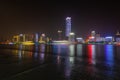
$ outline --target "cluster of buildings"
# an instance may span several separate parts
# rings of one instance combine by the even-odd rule
[[[67,17],[66,20],[66,30],[65,28],[66,31],[65,36],[66,36],[68,41],[71,43],[71,42],[74,43],[74,42],[77,43],[81,43],[94,44],[100,43],[101,44],[120,44],[120,34],[118,30],[117,33],[114,35],[116,36],[109,36],[103,37],[99,35],[101,34],[97,34],[95,31],[91,31],[91,33],[89,37],[85,39],[84,39],[81,37],[75,37],[75,33],[73,32],[71,32],[71,17]]]
[[[44,33],[40,34],[41,33],[37,33],[33,34],[22,34],[14,35],[12,38],[12,39],[2,42],[0,42],[0,44],[17,44],[30,45],[44,43],[48,43],[52,41],[51,38],[47,37]]]
[[[36,33],[34,34],[21,34],[13,36],[12,41],[14,44],[36,44],[43,43],[47,43],[51,41],[51,38],[47,37],[46,36],[43,32],[43,34]]]
[[[75,33],[73,32],[71,32],[71,17],[67,17],[66,20],[66,37],[67,37],[69,42],[83,43],[92,44],[100,43],[103,44],[120,44],[120,34],[118,30],[116,34],[114,35],[116,36],[109,36],[103,37],[99,35],[101,34],[97,34],[95,31],[91,31],[91,33],[88,38],[84,39],[81,37],[75,37]]]
[[[109,36],[103,37],[99,35],[101,34],[96,34],[95,31],[92,31],[91,34],[86,40],[87,43],[95,43],[108,44],[115,44],[119,43],[120,45],[120,35],[119,31],[114,35],[116,36]]]
[[[119,30],[114,37],[112,36],[101,37],[99,33],[98,35],[95,31],[91,31],[91,32],[90,36],[86,39],[84,39],[81,37],[76,37],[75,33],[71,31],[71,17],[67,17],[65,21],[66,21],[65,31],[65,35],[66,39],[64,41],[61,37],[61,35],[62,31],[60,30],[58,30],[58,35],[59,33],[58,38],[58,40],[53,40],[45,35],[44,33],[40,34],[39,33],[31,34],[21,34],[13,36],[12,40],[10,42],[9,40],[4,43],[8,44],[32,44],[47,43],[82,43],[93,44],[97,43],[106,44],[115,44],[119,43],[120,45],[120,35]]]

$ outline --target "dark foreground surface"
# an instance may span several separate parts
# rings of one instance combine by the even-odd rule
[[[108,45],[80,45],[82,44],[76,45],[56,45],[48,46],[41,44],[43,45],[35,46],[21,46],[23,45],[17,46],[0,46],[0,80],[120,80],[120,46]]]

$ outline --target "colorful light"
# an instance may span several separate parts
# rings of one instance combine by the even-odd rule
[[[88,62],[91,64],[95,64],[96,63],[95,58],[95,53],[96,55],[95,50],[95,45],[88,45],[88,58],[89,56]]]
[[[113,45],[107,45],[105,46],[106,54],[105,52],[106,56],[106,60],[109,62],[113,62],[114,60],[113,49]]]

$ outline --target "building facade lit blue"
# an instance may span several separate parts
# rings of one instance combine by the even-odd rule
[[[71,30],[71,17],[67,17],[66,20],[66,37],[69,37]]]

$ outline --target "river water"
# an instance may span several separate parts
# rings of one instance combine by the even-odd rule
[[[120,80],[120,46],[112,45],[105,45],[99,44],[95,45],[89,44],[90,45],[82,44],[75,44],[77,45],[71,44],[59,44],[49,45],[42,44],[38,45],[31,46],[17,45],[0,45],[0,80],[29,80],[39,79],[46,80]],[[23,77],[22,79],[20,78]]]

